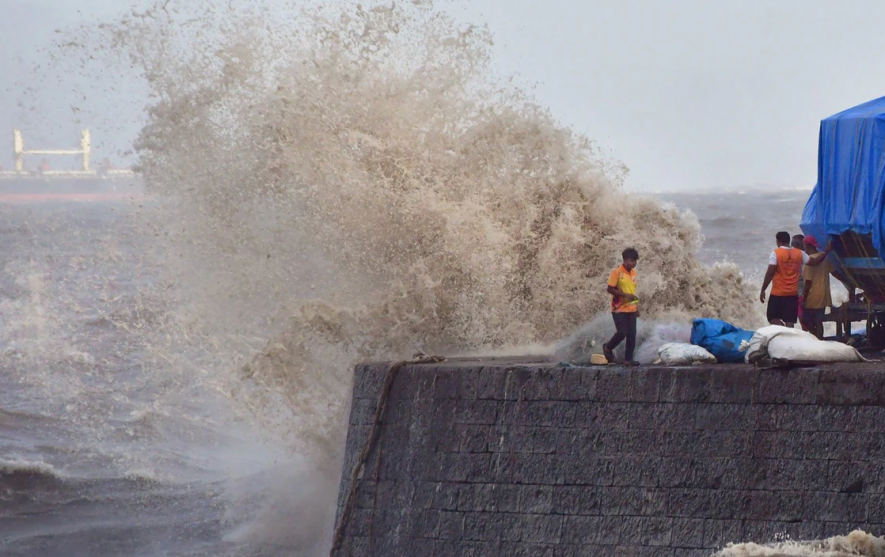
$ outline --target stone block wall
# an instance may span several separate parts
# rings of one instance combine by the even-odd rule
[[[356,488],[356,507],[347,518],[344,539],[334,556],[370,556],[707,557],[729,542],[753,541],[765,543],[787,535],[793,539],[819,539],[861,528],[876,535],[885,532],[885,370],[873,364],[816,368],[757,370],[749,366],[603,368],[566,368],[547,365],[458,363],[403,367],[394,383],[379,436]],[[387,365],[357,366],[339,507],[339,521],[353,466],[368,437]]]

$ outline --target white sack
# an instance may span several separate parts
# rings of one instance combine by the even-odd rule
[[[772,325],[756,331],[750,341],[746,356],[746,362],[753,363],[768,358],[775,360],[791,362],[859,362],[865,360],[856,349],[843,343],[818,340],[813,334],[797,329],[793,329]]]
[[[718,362],[715,356],[702,347],[686,343],[668,343],[661,346],[658,350],[660,361],[666,365],[690,365],[696,363],[714,363]]]

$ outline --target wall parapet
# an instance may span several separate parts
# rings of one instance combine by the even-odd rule
[[[393,384],[379,435],[355,489],[356,505],[346,522],[345,537],[335,556],[453,555],[629,556],[709,556],[728,542],[767,542],[785,534],[793,539],[819,539],[861,528],[873,533],[885,532],[885,370],[876,364],[759,370],[743,364],[676,368],[563,367],[542,363],[494,361],[403,366]],[[350,472],[370,433],[387,364],[364,364],[356,368],[339,511],[350,486]]]

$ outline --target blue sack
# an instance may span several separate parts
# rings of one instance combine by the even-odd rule
[[[753,331],[743,330],[719,319],[694,319],[690,340],[691,344],[702,347],[714,355],[720,363],[737,363],[744,362],[745,351],[738,350],[742,341],[749,341],[753,335]]]

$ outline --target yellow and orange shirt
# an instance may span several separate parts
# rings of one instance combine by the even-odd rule
[[[637,273],[635,268],[628,271],[622,265],[612,271],[608,282],[608,286],[617,288],[623,293],[636,295]],[[612,296],[611,309],[612,313],[633,313],[638,311],[638,301],[630,302],[618,296]]]

